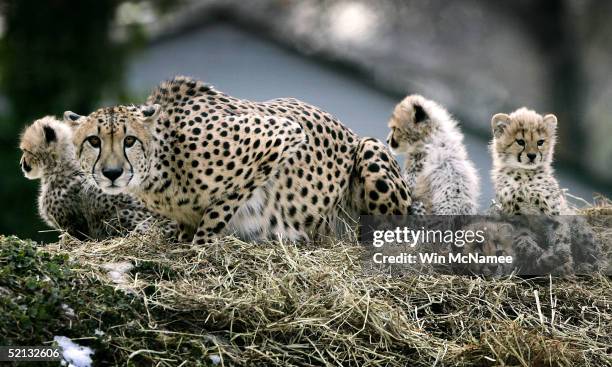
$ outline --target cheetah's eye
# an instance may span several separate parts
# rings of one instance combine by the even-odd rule
[[[91,146],[95,148],[99,148],[101,143],[100,138],[96,136],[91,136],[87,138],[87,140]]]
[[[538,146],[542,146],[544,144],[544,140],[542,139],[540,140],[538,140],[537,143]]]
[[[125,147],[131,147],[135,144],[136,140],[137,139],[133,136],[127,136],[126,138],[125,136],[124,143]]]
[[[525,146],[525,141],[522,139],[518,139],[517,138],[516,143],[521,146]]]

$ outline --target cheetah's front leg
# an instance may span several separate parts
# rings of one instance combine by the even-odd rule
[[[361,215],[405,215],[409,213],[409,208],[412,202],[411,193],[401,172],[399,165],[384,144],[372,138],[365,138],[360,140],[355,156],[355,166],[353,172],[352,182],[353,186],[352,190],[353,202]]]
[[[181,243],[191,242],[194,236],[194,229],[191,227],[183,223],[180,223],[178,227],[178,241]]]
[[[251,190],[247,195],[233,194],[226,197],[211,204],[204,212],[202,219],[201,219],[192,242],[195,245],[202,245],[210,242],[215,238],[219,237],[226,228],[234,215],[241,205],[249,200],[253,194]]]
[[[417,177],[423,169],[423,153],[414,153],[416,154],[411,154],[406,158],[405,167],[404,177],[408,186],[412,192],[416,186]]]

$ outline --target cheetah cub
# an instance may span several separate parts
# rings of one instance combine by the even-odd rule
[[[493,138],[490,148],[492,153],[493,163],[492,178],[495,188],[497,201],[501,206],[503,214],[543,214],[553,216],[563,214],[572,214],[568,208],[565,198],[554,175],[552,166],[553,152],[556,139],[557,118],[551,114],[542,116],[533,111],[526,108],[521,108],[508,115],[503,113],[499,113],[493,116],[491,121]]]
[[[73,236],[82,239],[90,238],[101,239],[135,230],[139,232],[147,230],[153,222],[158,222],[164,234],[169,238],[176,235],[176,226],[168,220],[145,209],[142,204],[130,196],[123,194],[114,196],[104,193],[86,179],[78,164],[72,139],[72,131],[67,125],[51,116],[47,116],[34,122],[23,131],[19,148],[24,152],[19,163],[26,179],[41,179],[40,191],[38,199],[38,210],[41,217],[50,227],[64,230]]]
[[[417,209],[413,207],[413,211],[422,214],[445,215],[473,215],[477,213],[479,192],[479,180],[477,172],[473,164],[469,159],[463,141],[463,136],[456,122],[442,106],[419,95],[410,95],[396,106],[388,125],[391,130],[386,140],[393,152],[404,157],[405,176],[417,202],[422,203],[422,208]]]
[[[533,258],[538,269],[551,269],[555,273],[588,272],[598,269],[601,265],[602,250],[600,243],[596,241],[589,225],[584,219],[578,216],[567,216],[575,213],[570,209],[555,177],[552,165],[553,155],[556,138],[557,119],[553,114],[542,115],[523,107],[510,114],[499,113],[493,116],[491,121],[493,137],[490,147],[493,159],[492,179],[494,183],[497,201],[501,207],[502,215],[526,215],[526,228],[532,233],[528,236],[536,239],[535,233],[543,234],[545,238],[536,241],[528,247],[522,247],[526,255]],[[544,214],[549,225],[540,224],[545,220],[537,214]]]

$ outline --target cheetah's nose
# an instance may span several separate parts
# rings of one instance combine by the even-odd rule
[[[114,181],[121,176],[123,172],[123,168],[104,168],[102,171],[103,175],[109,179],[110,179],[112,183]]]
[[[30,167],[32,166],[28,165],[24,160],[22,163],[22,167],[25,172],[30,172],[32,168]]]
[[[534,153],[528,153],[527,156],[532,163],[535,159],[536,157],[536,154]]]

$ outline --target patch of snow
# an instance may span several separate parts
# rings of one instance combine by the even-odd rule
[[[213,355],[209,355],[209,358],[214,365],[218,365],[221,361],[221,357],[219,355],[211,354]]]
[[[102,336],[106,334],[102,331],[98,329],[97,328],[94,332],[94,334],[98,336]]]
[[[130,262],[117,262],[115,263],[108,263],[103,265],[103,268],[108,271],[108,275],[114,283],[119,284],[124,284],[128,282],[128,278],[126,274],[128,272],[134,267]]]
[[[75,367],[91,367],[92,363],[91,355],[93,355],[95,351],[88,347],[81,346],[73,342],[70,338],[63,336],[55,336],[53,341],[57,342],[61,350],[63,360],[62,361],[62,366]]]

